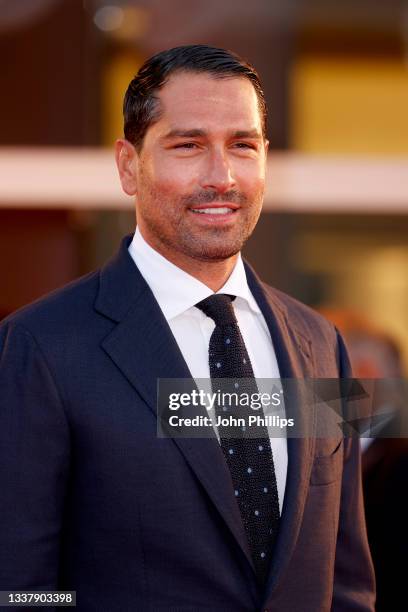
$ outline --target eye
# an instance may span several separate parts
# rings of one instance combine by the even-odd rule
[[[256,148],[254,144],[243,142],[238,142],[234,144],[235,147],[241,149],[250,149],[255,150]]]
[[[173,148],[180,149],[193,149],[197,147],[196,143],[188,142],[184,143],[180,143],[174,146],[176,147]]]

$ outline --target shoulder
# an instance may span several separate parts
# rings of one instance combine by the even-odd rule
[[[268,298],[273,303],[281,307],[287,318],[289,325],[294,327],[304,335],[314,339],[322,337],[335,341],[337,336],[337,331],[333,324],[326,319],[319,313],[307,305],[287,294],[265,283],[261,284]]]
[[[266,307],[280,312],[289,328],[295,330],[303,336],[309,341],[323,339],[331,343],[336,342],[337,336],[337,331],[334,326],[321,315],[310,307],[287,294],[269,285],[262,280],[248,262],[244,260],[244,264],[248,283],[250,290],[260,306],[263,302]]]
[[[52,334],[62,329],[68,334],[75,328],[84,325],[92,312],[99,285],[99,269],[86,275],[64,286],[17,310],[1,322],[0,329],[19,327],[24,329],[33,335]]]
[[[294,332],[306,341],[314,357],[316,369],[316,376],[322,378],[339,376],[344,378],[351,377],[352,373],[346,346],[340,334],[334,325],[313,309],[292,297],[264,283],[260,283],[271,308],[279,308],[285,318],[289,333]]]

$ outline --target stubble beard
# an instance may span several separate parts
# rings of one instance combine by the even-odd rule
[[[232,214],[246,215],[240,224],[234,227],[222,227],[206,228],[201,231],[197,228],[195,232],[188,223],[180,223],[178,234],[180,238],[178,247],[185,255],[200,261],[206,262],[213,261],[213,262],[226,260],[239,253],[255,228],[260,213],[254,214],[253,209],[248,208]],[[201,214],[199,213],[189,213],[192,214]]]
[[[170,219],[164,214],[157,214],[157,210],[165,212],[166,207],[162,199],[151,198],[149,206],[155,206],[155,215],[149,215],[147,209],[144,210],[143,223],[148,232],[152,242],[154,241],[156,249],[166,256],[166,253],[180,253],[185,257],[204,262],[214,262],[221,261],[231,258],[239,252],[253,232],[259,218],[262,204],[262,194],[255,202],[241,207],[238,212],[231,214],[238,214],[242,216],[240,223],[231,227],[209,227],[205,228],[193,227],[193,220],[188,218],[194,214],[201,214],[188,212],[183,202],[177,202],[177,207],[171,208],[180,212],[176,217],[173,213]]]

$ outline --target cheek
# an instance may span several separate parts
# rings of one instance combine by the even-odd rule
[[[254,160],[251,163],[246,160],[241,163],[237,163],[235,169],[235,178],[241,190],[250,193],[261,193],[264,191],[265,183],[265,169],[263,165]]]
[[[239,183],[239,186],[242,191],[254,197],[262,197],[265,187],[265,180],[264,176],[255,174],[256,175],[244,175]]]
[[[149,173],[150,177],[150,183],[152,190],[171,196],[184,195],[190,193],[197,181],[196,172],[186,164],[175,163],[170,161],[165,161],[154,166]]]

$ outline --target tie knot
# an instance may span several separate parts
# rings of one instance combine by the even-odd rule
[[[203,311],[208,317],[212,318],[217,326],[231,325],[236,323],[236,319],[232,304],[232,302],[235,298],[235,296],[224,294],[214,294],[196,304],[196,307]]]

